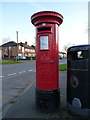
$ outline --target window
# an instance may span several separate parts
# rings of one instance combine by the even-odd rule
[[[19,51],[21,48],[21,46],[19,46]]]
[[[9,46],[9,50],[11,50],[11,46]]]
[[[5,52],[6,51],[9,49],[5,48]]]
[[[22,51],[24,54],[24,47],[22,47]]]

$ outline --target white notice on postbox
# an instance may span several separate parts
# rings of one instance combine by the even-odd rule
[[[40,36],[40,50],[45,50],[49,49],[48,40],[48,36]]]

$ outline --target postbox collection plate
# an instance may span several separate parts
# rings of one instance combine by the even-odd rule
[[[48,36],[40,36],[40,50],[48,50],[49,48],[49,43]]]

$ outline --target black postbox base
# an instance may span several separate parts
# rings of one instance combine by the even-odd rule
[[[38,109],[44,112],[45,112],[49,113],[54,112],[59,109],[60,105],[60,89],[54,90],[44,90],[36,89],[36,105]]]

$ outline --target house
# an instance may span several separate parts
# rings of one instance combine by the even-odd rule
[[[35,55],[35,51],[34,47],[30,46],[29,46],[27,42],[23,43],[21,42],[19,43],[18,44],[18,56],[32,57],[35,57],[36,53]]]
[[[0,46],[0,48],[2,52],[2,59],[6,59],[7,58],[11,59],[12,58],[16,58],[18,56],[32,57],[35,57],[35,49],[31,46],[29,46],[27,42],[23,43],[21,42],[17,44],[17,43],[13,41],[9,41],[11,42],[8,42]]]
[[[2,50],[0,46],[0,61],[2,58]]]
[[[65,58],[67,58],[67,53],[65,52],[59,52],[59,57],[60,59]]]

